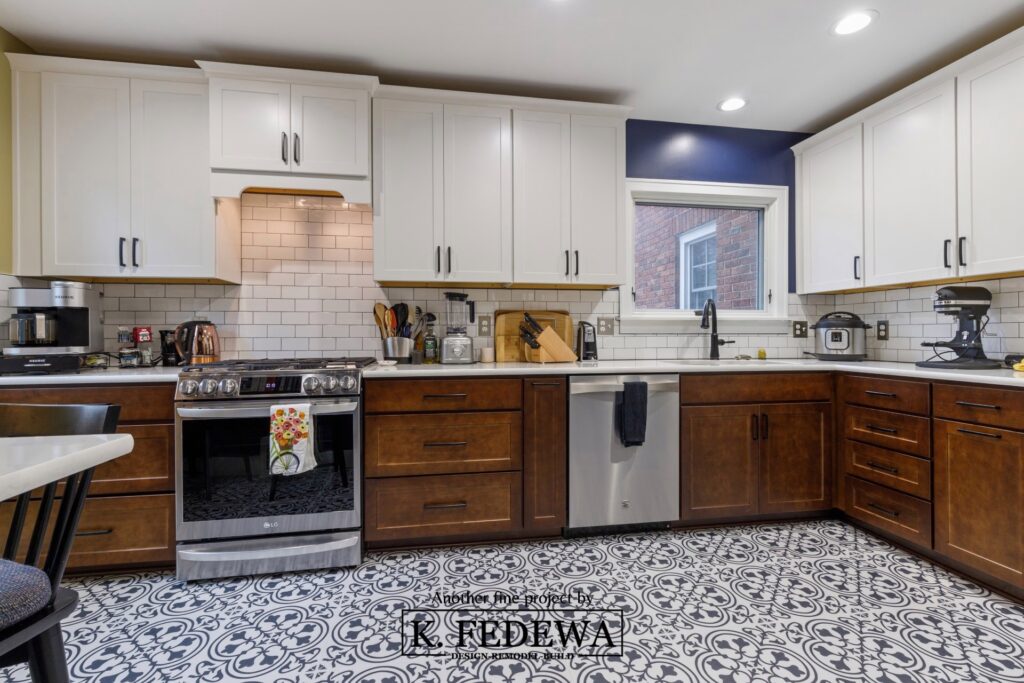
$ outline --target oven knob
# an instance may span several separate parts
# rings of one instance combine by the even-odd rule
[[[187,379],[181,382],[180,389],[181,394],[185,396],[191,396],[195,395],[198,389],[198,384],[195,380]]]
[[[349,391],[355,388],[356,384],[356,380],[353,376],[349,375],[344,375],[340,380],[341,388],[344,390]]]
[[[208,396],[215,394],[218,387],[218,382],[210,377],[201,381],[199,385],[199,390],[201,394]]]
[[[236,393],[238,388],[238,384],[236,380],[228,378],[221,381],[219,385],[220,392],[226,395],[232,395]]]
[[[308,376],[303,380],[302,387],[304,392],[308,394],[316,393],[320,387],[321,382],[319,378],[315,376]]]
[[[324,378],[323,382],[324,390],[327,392],[333,392],[337,390],[339,383],[338,378],[332,375]]]

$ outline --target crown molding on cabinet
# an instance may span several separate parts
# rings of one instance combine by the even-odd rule
[[[170,79],[183,82],[205,83],[208,79],[200,68],[166,66],[62,57],[8,52],[4,54],[10,62],[12,71],[33,73],[44,72],[53,72],[101,76],[148,79]]]
[[[380,85],[373,93],[374,97],[396,99],[407,101],[440,102],[478,106],[499,106],[515,109],[601,116],[614,116],[626,118],[633,109],[629,106],[504,95],[389,85]]]
[[[196,60],[195,62],[206,76],[264,81],[273,81],[292,84],[318,85],[365,89],[372,95],[379,84],[379,80],[376,76],[358,75],[319,71],[257,66]]]

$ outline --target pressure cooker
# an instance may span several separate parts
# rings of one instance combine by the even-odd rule
[[[867,359],[866,346],[866,330],[872,327],[855,314],[844,311],[835,311],[822,316],[811,328],[815,334],[815,352],[804,352],[820,360],[837,361],[861,361]]]

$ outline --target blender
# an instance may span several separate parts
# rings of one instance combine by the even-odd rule
[[[452,292],[444,293],[446,301],[445,335],[441,341],[440,363],[445,364],[469,364],[474,362],[474,352],[472,339],[467,333],[469,323],[474,322],[475,312],[475,302],[468,300],[468,294]]]

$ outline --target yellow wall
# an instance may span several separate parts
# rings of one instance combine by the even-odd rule
[[[0,273],[9,274],[12,269],[12,185],[11,76],[10,67],[6,57],[0,56]],[[0,52],[32,52],[28,47],[8,32],[0,28]]]

